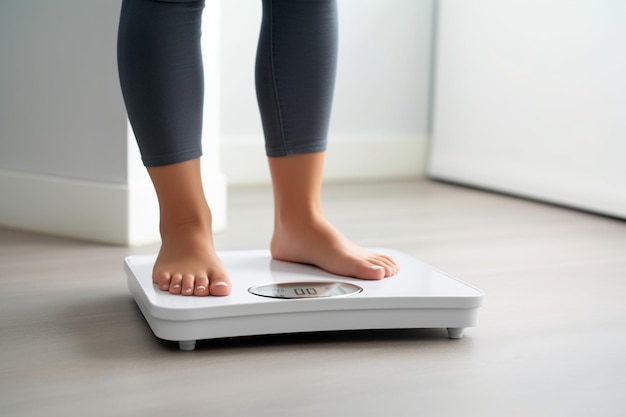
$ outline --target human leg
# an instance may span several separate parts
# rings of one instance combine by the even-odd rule
[[[263,20],[259,42],[256,71],[257,95],[262,118],[275,201],[275,226],[271,246],[272,256],[282,260],[312,264],[333,273],[367,279],[378,279],[396,274],[398,266],[391,258],[364,250],[351,242],[325,219],[320,202],[324,157],[334,86],[337,52],[337,20],[335,0],[263,0]]]
[[[277,259],[288,261],[315,265],[331,273],[365,279],[379,279],[394,275],[399,269],[394,260],[389,257],[366,250],[353,243],[326,220],[322,208],[320,197],[324,159],[325,154],[320,152],[280,157],[269,158],[269,164],[272,177],[275,203],[275,222],[271,248],[272,255]]]
[[[166,2],[155,0],[123,0],[118,35],[118,66],[120,82],[129,119],[135,133],[144,164],[149,167],[168,165],[201,157],[201,141],[203,102],[203,72],[200,40],[201,20],[204,0],[197,0],[182,2]]]
[[[175,294],[203,296],[210,295],[229,295],[231,287],[226,270],[217,256],[213,241],[211,213],[204,194],[201,179],[200,160],[197,158],[186,162],[158,167],[149,167],[148,170],[158,196],[160,211],[160,231],[162,243],[153,271],[153,280],[159,289]]]
[[[156,190],[160,208],[160,228],[162,245],[153,270],[153,280],[160,289],[174,294],[193,295],[227,295],[230,291],[230,284],[226,271],[216,255],[212,239],[211,214],[203,192],[200,169],[203,85],[202,61],[200,47],[200,27],[204,0],[180,2],[164,2],[153,0],[123,0],[118,37],[118,65],[123,95],[128,113],[143,159]]]

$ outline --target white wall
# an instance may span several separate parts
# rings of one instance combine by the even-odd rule
[[[626,117],[626,2],[619,0],[532,0],[516,1],[482,0],[469,1],[440,0],[437,40],[435,114],[430,174],[435,177],[523,195],[626,218]]]
[[[69,0],[1,0],[0,8],[0,169],[117,184],[123,184],[126,180],[126,124],[117,77],[115,49],[111,47],[116,38],[119,2],[103,0],[91,1]]]
[[[121,0],[1,0],[0,5],[0,225],[47,233],[117,244],[139,244],[158,240],[158,209],[154,192],[141,162],[132,133],[128,128],[117,75],[116,44]],[[219,2],[212,0],[207,6],[208,15],[203,24],[203,47],[208,60],[205,70],[207,88],[213,95],[207,95],[205,110],[206,129],[203,143],[207,156],[203,174],[208,197],[213,208],[214,228],[218,231],[226,226],[226,183],[219,170]]]
[[[119,91],[114,48],[119,14],[119,1],[104,1],[62,0],[51,2],[43,0],[7,0],[0,2],[0,225],[41,232],[115,243],[128,243],[128,230],[127,143],[126,118]]]
[[[339,0],[340,46],[338,72],[325,179],[371,179],[418,176],[424,172],[428,132],[428,117],[432,16],[432,0]],[[222,2],[222,95],[221,100],[222,122],[222,167],[230,184],[269,182],[260,120],[254,91],[254,63],[261,16],[261,0],[239,0]]]

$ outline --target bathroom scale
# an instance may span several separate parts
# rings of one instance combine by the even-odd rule
[[[403,252],[381,248],[371,250],[393,257],[401,269],[395,276],[373,281],[334,275],[310,265],[285,262],[273,259],[267,250],[222,251],[217,253],[228,271],[233,286],[231,295],[223,297],[202,297],[175,295],[159,290],[152,281],[152,270],[156,255],[136,255],[125,258],[128,287],[135,301],[156,337],[165,340],[178,342],[181,350],[193,350],[197,340],[245,336],[327,331],[427,328],[446,328],[450,339],[462,338],[465,327],[477,326],[479,307],[483,304],[484,294],[481,290],[436,269]]]

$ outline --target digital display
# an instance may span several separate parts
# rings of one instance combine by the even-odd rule
[[[300,296],[300,295],[304,296],[305,295],[317,295],[318,293],[316,289],[317,288],[311,287],[309,288],[293,288],[293,290],[295,294]]]
[[[323,298],[352,295],[361,292],[362,288],[356,285],[350,283],[333,281],[331,282],[304,282],[282,283],[274,283],[264,284],[252,287],[248,291],[253,294],[266,297],[275,298],[293,299],[302,298]]]

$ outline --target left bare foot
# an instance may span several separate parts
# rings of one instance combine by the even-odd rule
[[[333,274],[369,280],[376,280],[395,275],[398,271],[398,266],[395,261],[388,256],[371,252],[360,247],[349,240],[320,215],[306,220],[300,219],[292,221],[279,221],[275,226],[274,233],[271,244],[271,253],[275,259],[292,262],[311,264]]]

